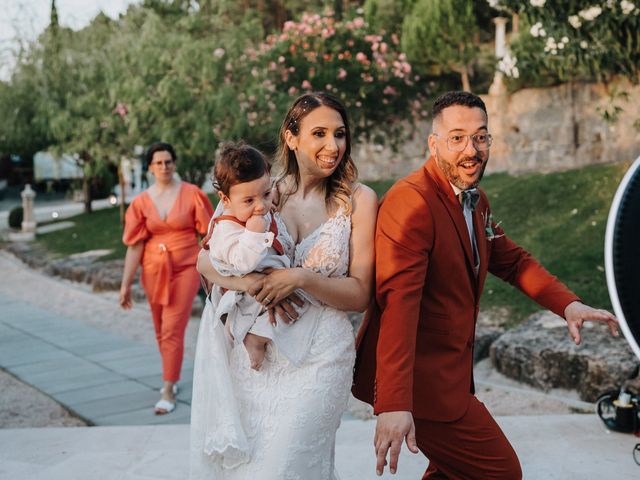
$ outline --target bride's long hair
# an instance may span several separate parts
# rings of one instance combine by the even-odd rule
[[[351,134],[346,110],[342,103],[335,97],[325,92],[315,92],[304,94],[297,98],[288,111],[281,126],[279,133],[279,143],[275,158],[281,169],[276,181],[278,187],[287,176],[293,179],[293,185],[289,187],[287,192],[281,192],[281,197],[279,203],[281,208],[289,196],[298,190],[300,179],[300,174],[295,152],[288,147],[285,137],[287,129],[295,136],[299,134],[301,121],[312,111],[321,106],[325,106],[337,111],[340,115],[345,127],[346,148],[343,157],[335,170],[325,181],[325,204],[328,208],[333,200],[343,208],[346,214],[350,213],[352,208],[351,197],[354,183],[357,178],[357,169],[351,157]]]

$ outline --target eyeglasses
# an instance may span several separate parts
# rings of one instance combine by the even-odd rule
[[[159,167],[161,166],[170,167],[174,165],[174,161],[172,160],[166,160],[164,161],[155,161],[151,162],[150,166],[155,166]]]
[[[455,134],[449,135],[446,139],[447,148],[451,151],[458,152],[462,152],[467,146],[470,137],[475,149],[479,151],[485,151],[489,149],[492,143],[492,135],[487,133],[478,133],[473,135],[459,135]],[[433,135],[439,137],[441,136],[435,133]]]

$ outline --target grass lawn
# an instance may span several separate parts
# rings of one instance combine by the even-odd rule
[[[507,235],[532,253],[550,271],[556,275],[588,303],[597,307],[611,309],[605,280],[603,247],[606,222],[610,204],[618,184],[629,164],[592,166],[564,172],[548,174],[528,174],[516,177],[505,174],[494,174],[483,179],[482,186],[491,201],[494,220],[501,221]],[[63,255],[99,248],[115,249],[108,258],[123,258],[125,249],[121,242],[122,231],[119,222],[118,207],[77,216],[71,219],[77,224],[73,228],[38,236],[38,240],[51,251]],[[512,324],[517,323],[529,314],[540,309],[536,304],[510,286],[489,275],[486,282],[482,303],[484,309],[497,307],[509,309]],[[392,184],[392,180],[368,184],[381,196]]]

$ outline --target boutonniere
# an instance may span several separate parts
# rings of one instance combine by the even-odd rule
[[[494,229],[495,228],[499,227],[502,222],[500,221],[496,223],[493,218],[492,214],[486,208],[485,212],[482,212],[481,215],[483,219],[484,226],[486,238],[488,241],[492,241],[497,238],[504,236],[504,233],[498,235]]]

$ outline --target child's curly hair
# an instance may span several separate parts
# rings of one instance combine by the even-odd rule
[[[230,188],[235,184],[249,182],[260,178],[269,173],[271,167],[264,154],[257,149],[243,142],[234,143],[229,142],[222,145],[219,152],[218,158],[215,162],[214,169],[213,185],[216,190],[221,192],[228,196]]]

